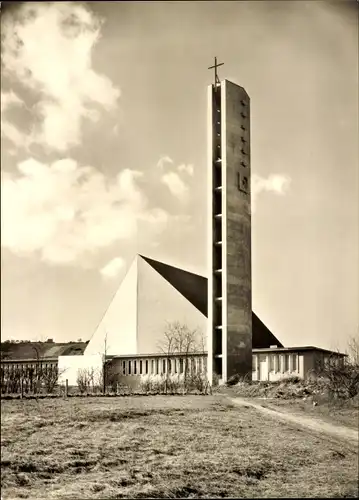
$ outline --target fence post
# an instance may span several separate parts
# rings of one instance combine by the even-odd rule
[[[68,397],[68,379],[66,379],[65,382],[65,397]]]

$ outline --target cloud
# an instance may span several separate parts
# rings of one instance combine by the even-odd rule
[[[150,209],[148,201],[136,182],[144,174],[130,169],[122,170],[115,179],[109,179],[92,167],[78,165],[76,161],[69,158],[57,161],[48,165],[31,158],[18,165],[18,175],[2,172],[1,199],[1,228],[2,232],[1,245],[20,255],[39,252],[43,260],[53,263],[64,264],[71,263],[110,245],[117,241],[134,239],[137,235],[139,226],[143,225],[149,237],[166,227],[168,219],[167,212],[157,207]]]
[[[157,167],[163,169],[166,163],[171,164],[173,164],[174,163],[172,159],[168,156],[162,156],[157,163]]]
[[[177,167],[179,172],[184,172],[190,176],[193,176],[194,172],[194,169],[192,164],[181,164]]]
[[[1,136],[5,137],[19,147],[26,147],[28,143],[27,136],[22,132],[13,124],[6,118],[6,112],[14,106],[24,106],[25,104],[19,97],[19,96],[12,91],[8,92],[1,92]]]
[[[100,36],[101,21],[83,5],[70,2],[25,4],[16,11],[16,15],[8,15],[2,24],[2,72],[16,78],[28,89],[35,92],[40,98],[35,108],[41,119],[40,125],[35,126],[29,138],[29,142],[38,143],[58,151],[65,151],[69,146],[79,144],[81,140],[81,125],[84,118],[95,122],[99,118],[98,108],[109,111],[115,107],[120,92],[106,76],[96,73],[92,67],[92,51]],[[12,139],[19,142],[16,137],[12,132]]]
[[[251,196],[252,210],[254,211],[256,207],[256,204],[259,194],[263,192],[271,192],[280,195],[286,195],[290,188],[291,180],[288,176],[280,174],[272,174],[265,178],[260,176],[254,173],[251,178]]]
[[[176,197],[182,201],[187,201],[188,197],[188,188],[179,175],[175,172],[168,172],[161,177],[161,182],[166,185],[172,194]]]
[[[100,272],[104,278],[112,278],[116,277],[123,268],[125,264],[125,260],[124,259],[120,257],[116,257],[106,264],[100,271]]]
[[[7,109],[13,105],[20,105],[20,106],[24,105],[24,102],[20,99],[18,95],[16,94],[11,90],[12,91],[6,92],[1,92],[1,112],[5,112]]]

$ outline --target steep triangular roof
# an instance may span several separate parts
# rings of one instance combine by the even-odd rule
[[[140,256],[149,264],[165,279],[174,287],[201,312],[207,317],[208,313],[208,299],[207,294],[208,280],[204,277],[149,258],[142,255]],[[265,348],[275,344],[279,347],[284,347],[281,343],[259,318],[253,311],[252,314],[252,348]]]
[[[203,314],[207,317],[207,279],[201,276],[175,267],[149,258],[142,255],[140,256],[149,264],[165,279],[173,286]]]

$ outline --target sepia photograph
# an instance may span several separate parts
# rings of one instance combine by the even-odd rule
[[[73,500],[177,498],[359,498],[359,4],[357,0],[167,0],[129,1],[0,1],[1,34],[1,500]]]

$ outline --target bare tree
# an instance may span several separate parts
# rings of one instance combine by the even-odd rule
[[[358,327],[358,332],[356,336],[352,336],[349,340],[347,345],[348,345],[347,349],[348,359],[349,362],[355,365],[359,368],[359,329]]]
[[[41,372],[41,379],[43,383],[47,393],[52,393],[54,390],[58,382],[60,375],[64,374],[66,370],[66,369],[59,370],[57,366],[51,366]]]
[[[339,352],[337,353],[332,353],[328,359],[318,362],[315,370],[317,374],[321,376],[326,387],[330,395],[336,398],[344,399],[351,398],[359,394],[359,365],[355,360],[355,358],[348,358],[346,361]]]
[[[205,351],[205,340],[203,334],[196,329],[190,329],[187,325],[182,324],[178,321],[173,322],[168,322],[164,332],[164,338],[159,344],[159,348],[166,356],[169,364],[170,356],[175,354],[180,356],[181,368],[183,365],[183,391],[187,388],[189,381],[191,385],[200,385],[202,388],[203,377],[203,373],[194,374],[194,370],[190,370],[190,363],[194,366],[195,359],[194,354],[203,353],[203,358]],[[169,380],[169,370],[167,370],[166,383],[166,392]],[[199,383],[199,379],[201,379],[201,383]]]

